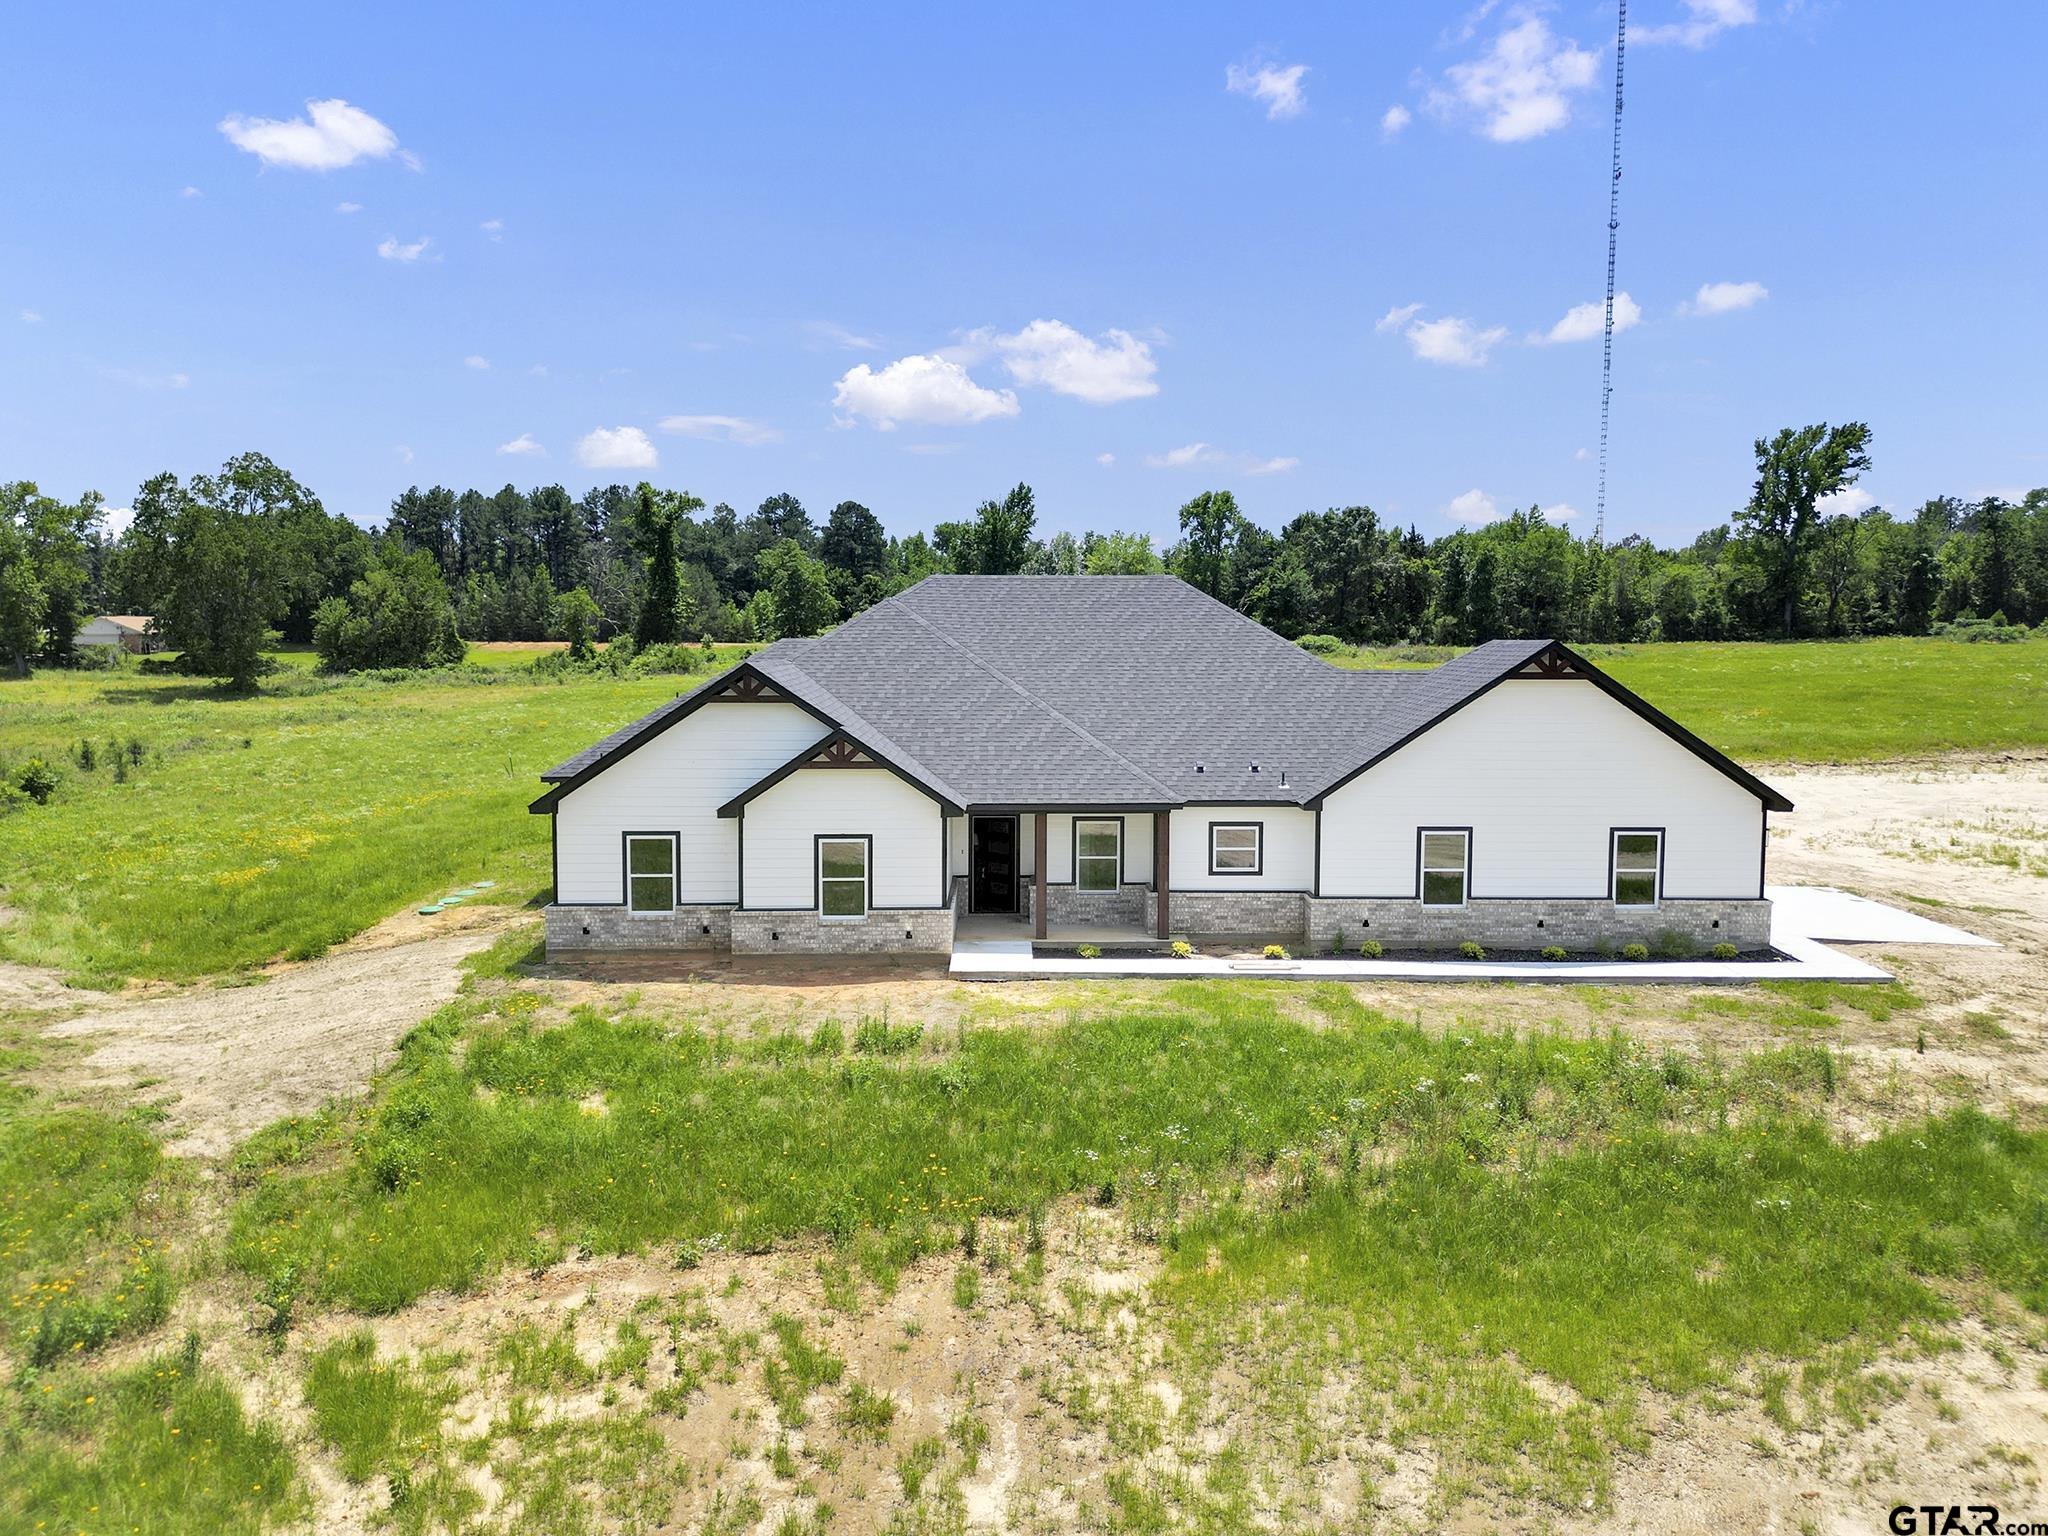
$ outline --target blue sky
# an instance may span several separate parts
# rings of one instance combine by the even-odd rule
[[[125,504],[142,478],[260,449],[365,523],[406,486],[655,480],[741,507],[790,489],[818,514],[850,496],[903,532],[957,515],[1022,478],[1037,487],[1042,529],[1125,528],[1167,537],[1187,496],[1220,485],[1269,526],[1307,508],[1364,501],[1429,533],[1531,500],[1592,515],[1600,340],[1569,313],[1602,295],[1613,6],[1475,6],[610,7],[29,7],[10,22],[10,122],[0,154],[1,474]],[[1867,494],[1890,506],[2048,483],[2045,148],[2037,69],[2048,48],[2048,6],[1636,0],[1629,54],[1620,283],[1641,318],[1618,336],[1609,532],[1688,537],[1747,496],[1751,438],[1793,422],[1867,418],[1877,435]]]

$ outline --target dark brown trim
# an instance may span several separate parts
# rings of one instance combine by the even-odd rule
[[[861,841],[865,844],[864,865],[865,909],[860,919],[833,917],[831,921],[849,921],[864,920],[876,911],[874,896],[875,871],[874,866],[874,842],[872,834],[848,833],[819,833],[814,835],[814,910],[822,921],[826,918],[822,901],[822,889],[824,878],[822,871],[822,844],[826,841]]]
[[[1169,906],[1170,902],[1170,812],[1155,812],[1153,834],[1155,843],[1154,880],[1156,936],[1163,940],[1170,936]]]
[[[1472,826],[1435,825],[1418,827],[1416,838],[1415,883],[1412,899],[1420,905],[1433,906],[1448,910],[1470,905],[1473,899],[1473,867],[1474,835]],[[1432,904],[1424,902],[1423,862],[1424,836],[1430,833],[1461,833],[1464,837],[1464,882],[1463,899],[1455,906],[1439,903]]]
[[[567,784],[561,784],[545,792],[528,806],[529,813],[553,815],[556,807],[571,786]]]
[[[1030,801],[973,803],[965,807],[968,814],[1055,814],[1094,817],[1111,814],[1156,812],[1179,809],[1184,802],[1148,801],[1119,801],[1070,804]],[[1241,800],[1232,800],[1221,804],[1246,804]]]
[[[1124,815],[1076,814],[1070,818],[1070,884],[1080,891],[1078,879],[1078,827],[1082,821],[1096,822],[1113,821],[1118,825],[1117,884],[1112,890],[1120,890],[1125,885],[1127,834]]]
[[[1215,877],[1258,877],[1263,875],[1264,827],[1262,821],[1212,821],[1207,823],[1208,863],[1210,876]],[[1253,829],[1258,834],[1254,851],[1255,861],[1253,867],[1238,869],[1221,869],[1217,867],[1214,837],[1217,829]]]
[[[680,882],[681,868],[679,831],[648,829],[621,831],[621,895],[619,906],[632,915],[630,884],[630,842],[636,838],[669,840],[672,848],[671,887],[671,912],[683,905],[680,899]]]
[[[1577,669],[1582,680],[1592,684],[1673,740],[1759,797],[1767,808],[1790,812],[1794,807],[1788,799],[1560,642],[1551,641],[1540,651],[1504,667],[1503,672],[1465,694],[1303,803],[1310,808],[1319,808],[1331,794],[1502,683],[1525,675],[1522,669],[1553,653]]]
[[[1769,810],[1765,807],[1760,816],[1760,831],[1759,864],[1757,899],[1764,900],[1765,896],[1768,855],[1768,820]]]
[[[938,804],[943,815],[960,813],[961,808],[899,766],[840,728],[835,728],[823,738],[811,744],[720,807],[716,814],[722,818],[738,816],[747,804],[794,773],[812,767],[847,769],[880,769],[888,771]],[[866,755],[872,761],[819,763],[816,758],[844,745]]]
[[[1618,867],[1618,836],[1625,834],[1655,834],[1658,839],[1654,900],[1646,910],[1655,910],[1664,904],[1665,867],[1668,838],[1666,828],[1659,826],[1616,826],[1609,828],[1609,851],[1607,884],[1608,902],[1621,907],[1615,895]],[[1632,907],[1641,909],[1641,904],[1628,904]]]
[[[1047,843],[1047,815],[1041,812],[1034,816],[1034,869],[1033,924],[1035,937],[1043,940],[1047,935],[1047,888],[1046,869],[1048,860]]]

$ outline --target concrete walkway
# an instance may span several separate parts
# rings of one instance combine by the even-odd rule
[[[1282,961],[1197,955],[1186,960],[1148,955],[1105,956],[1093,959],[1035,956],[1029,940],[963,940],[955,943],[949,973],[958,980],[984,980],[1137,977],[1282,977],[1306,980],[1510,981],[1548,983],[1711,984],[1774,980],[1889,981],[1891,973],[1820,943],[1822,935],[1839,941],[1968,944],[1988,943],[1970,933],[1823,887],[1773,887],[1773,946],[1788,958],[1774,962],[1572,960],[1568,961],[1368,960],[1356,957],[1308,956]]]

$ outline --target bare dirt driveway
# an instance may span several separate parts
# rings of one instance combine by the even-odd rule
[[[170,1119],[169,1152],[185,1156],[221,1157],[252,1132],[282,1117],[312,1111],[331,1098],[356,1093],[391,1060],[405,1032],[456,994],[462,958],[488,945],[519,914],[502,909],[471,908],[432,933],[411,922],[385,925],[320,960],[275,966],[248,985],[196,988],[99,1004],[50,1026],[49,1035],[94,1043],[88,1055],[64,1072],[74,1087],[139,1089],[141,1098],[161,1097]],[[37,988],[35,1000],[47,1003],[57,994]]]

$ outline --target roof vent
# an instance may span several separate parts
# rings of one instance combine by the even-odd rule
[[[1195,764],[1195,771],[1198,775],[1204,772],[1203,765],[1199,764]]]
[[[1254,763],[1250,765],[1250,772],[1255,774],[1259,772],[1258,764]]]

